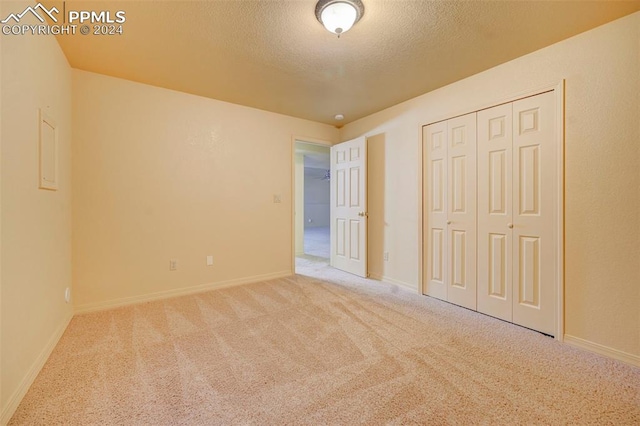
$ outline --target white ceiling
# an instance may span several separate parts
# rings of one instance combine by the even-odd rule
[[[126,16],[123,36],[58,36],[59,42],[71,65],[76,68],[330,124],[341,125],[515,58],[640,9],[640,1],[463,1],[363,0],[365,11],[363,19],[340,38],[326,31],[314,17],[315,0],[105,1],[66,0],[66,10],[125,10]],[[338,112],[345,115],[342,123],[333,118]],[[62,1],[44,1],[48,5],[62,6]]]

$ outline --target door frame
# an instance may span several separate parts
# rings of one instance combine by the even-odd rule
[[[425,295],[425,270],[423,262],[424,240],[424,227],[425,213],[423,208],[424,202],[424,175],[426,171],[423,162],[424,149],[423,144],[423,130],[426,126],[460,116],[490,108],[522,99],[553,91],[555,96],[556,137],[557,161],[556,167],[558,172],[556,209],[557,242],[556,309],[555,340],[564,341],[564,299],[565,277],[565,218],[564,214],[565,192],[565,108],[565,78],[560,81],[532,89],[527,90],[487,103],[480,104],[475,107],[452,113],[424,124],[420,127],[419,138],[420,144],[418,160],[419,164],[419,189],[418,217],[420,218],[418,226],[419,238],[419,272],[418,276],[420,293]]]
[[[295,198],[296,189],[295,170],[295,164],[296,144],[297,142],[329,148],[334,144],[332,142],[310,137],[292,135],[290,145],[291,182],[291,263],[291,274],[295,274],[296,255],[295,250],[296,231],[295,214],[296,199]]]

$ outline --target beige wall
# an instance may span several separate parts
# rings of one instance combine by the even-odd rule
[[[304,255],[304,184],[305,186],[304,177],[304,154],[299,153],[295,153],[295,223],[295,255]]]
[[[386,189],[383,196],[385,209],[384,245],[391,255],[384,274],[418,289],[419,245],[420,162],[421,126],[425,124],[508,98],[522,92],[566,80],[565,206],[566,282],[565,332],[569,335],[634,355],[640,355],[640,175],[640,54],[640,12],[629,16],[357,121],[341,129],[340,140],[348,140],[361,135],[383,135],[387,148],[384,163],[386,170]]]
[[[55,39],[47,36],[2,36],[0,93],[1,101],[1,191],[2,195],[1,238],[1,361],[0,376],[2,420],[6,422],[70,318],[72,304],[65,304],[64,289],[71,286],[71,168],[70,162],[71,122],[71,70]],[[38,108],[44,108],[57,123],[59,131],[59,191],[38,190]],[[0,16],[7,16],[8,7],[0,7]],[[14,2],[10,9],[17,8]]]
[[[338,130],[330,126],[82,71],[73,70],[73,179],[74,251],[73,274],[76,307],[83,309],[134,300],[161,292],[165,295],[198,286],[264,278],[292,272],[292,135],[331,141],[337,140]],[[178,271],[169,271],[169,261],[178,258]],[[214,255],[214,266],[206,266],[206,255]],[[273,204],[273,195],[280,195],[283,203]]]
[[[384,134],[367,137],[367,210],[368,214],[367,251],[367,264],[368,272],[373,279],[389,279],[384,267],[390,263],[384,261],[384,254],[387,245],[385,239],[385,216],[388,211],[385,201],[385,197],[387,193],[386,156],[386,146]]]

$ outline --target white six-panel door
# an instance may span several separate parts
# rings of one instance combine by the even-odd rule
[[[448,167],[447,186],[448,212],[447,216],[448,268],[448,290],[447,301],[471,309],[476,309],[476,156],[476,114],[472,113],[446,121],[448,138],[447,151]]]
[[[424,173],[424,237],[425,293],[473,309],[490,315],[549,334],[555,334],[557,286],[557,187],[557,152],[555,126],[554,92],[548,92],[450,120],[426,126],[423,133]],[[466,139],[475,149],[462,148],[461,125],[475,135]],[[448,141],[445,148],[438,145],[441,137]]]
[[[367,276],[367,183],[367,162],[366,139],[363,137],[335,145],[331,147],[330,178],[330,214],[331,266],[363,277]]]
[[[557,167],[557,147],[555,143],[555,130],[554,95],[552,91],[543,94],[513,102],[513,185],[514,189],[513,206],[513,289],[514,293],[513,308],[513,322],[551,335],[555,334],[556,300],[557,242],[556,209]]]
[[[512,146],[513,142],[512,125],[512,103],[477,112],[478,138],[478,208],[478,237],[477,241],[478,253],[478,290],[477,307],[478,311],[508,321],[512,321],[512,233],[513,175]]]
[[[474,113],[450,120],[433,124],[426,127],[423,133],[423,153],[427,171],[423,177],[425,190],[423,231],[427,249],[423,251],[426,277],[426,294],[472,309],[476,307],[476,118]]]
[[[447,301],[448,274],[447,251],[448,244],[447,237],[447,160],[447,122],[439,122],[426,127],[423,132],[423,162],[426,166],[423,181],[424,194],[423,201],[424,220],[423,231],[423,240],[427,247],[423,252],[423,265],[425,265],[425,294]]]

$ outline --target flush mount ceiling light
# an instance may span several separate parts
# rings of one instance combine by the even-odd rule
[[[354,24],[360,20],[364,13],[364,6],[361,0],[320,0],[316,5],[315,13],[318,20],[329,31],[339,36],[350,29]]]

